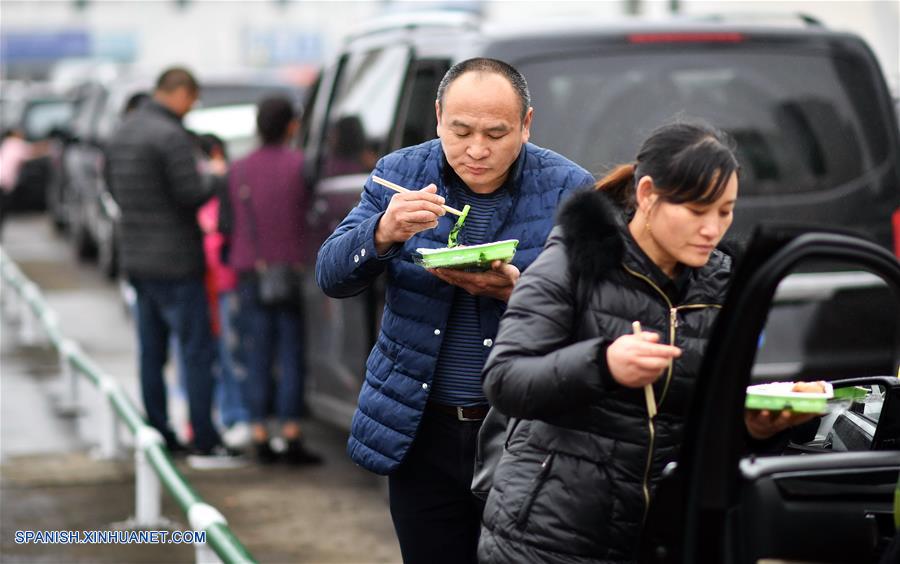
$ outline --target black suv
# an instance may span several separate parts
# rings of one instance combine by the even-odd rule
[[[339,55],[323,70],[308,105],[303,136],[312,205],[305,231],[310,256],[358,200],[361,189],[377,158],[393,150],[435,138],[434,98],[439,80],[452,63],[477,55],[505,59],[523,72],[529,82],[535,111],[531,138],[536,144],[558,151],[598,175],[612,165],[632,159],[640,140],[657,126],[679,115],[703,118],[735,137],[742,165],[741,194],[732,234],[743,238],[762,220],[784,220],[846,228],[891,249],[900,229],[900,146],[893,105],[878,64],[866,42],[852,34],[833,32],[806,19],[779,26],[732,24],[723,21],[621,22],[542,22],[531,27],[491,26],[471,16],[451,13],[385,20],[348,37]],[[781,284],[753,373],[758,380],[821,379],[889,373],[896,354],[897,317],[873,300],[888,290],[878,278],[852,269],[838,274],[798,273]],[[310,263],[307,297],[310,404],[323,416],[348,426],[380,318],[383,292],[378,286],[352,299],[332,300],[316,289]]]

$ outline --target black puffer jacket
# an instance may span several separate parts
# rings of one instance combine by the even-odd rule
[[[577,195],[561,210],[560,225],[553,231],[542,254],[523,275],[513,293],[484,372],[484,389],[493,406],[512,417],[522,418],[497,469],[486,507],[478,559],[483,562],[619,562],[632,560],[649,498],[664,466],[677,457],[687,407],[711,327],[723,301],[732,259],[717,249],[705,267],[689,270],[687,282],[675,303],[662,291],[668,279],[644,254],[627,232],[619,212],[602,193],[592,191]],[[632,331],[632,321],[639,320],[645,330],[660,333],[662,342],[681,346],[683,354],[654,386],[659,409],[652,423],[648,418],[643,390],[622,387],[611,378],[605,364],[605,348],[616,338]]]
[[[127,116],[114,135],[107,151],[107,173],[112,195],[121,209],[120,228],[120,262],[126,274],[139,278],[176,279],[202,275],[205,268],[201,232],[196,217],[196,210],[212,195],[214,188],[209,179],[202,179],[198,173],[194,145],[177,116],[155,101],[149,101]]]

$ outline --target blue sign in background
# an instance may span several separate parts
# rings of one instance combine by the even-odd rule
[[[65,30],[46,32],[5,32],[0,39],[0,57],[6,63],[32,61],[42,61],[68,57],[84,57],[91,54],[91,40],[89,32],[78,30]]]

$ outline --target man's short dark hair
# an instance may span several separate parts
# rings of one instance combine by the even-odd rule
[[[483,72],[501,75],[509,81],[521,102],[521,117],[523,121],[530,106],[530,95],[526,80],[520,72],[508,63],[496,59],[486,58],[472,58],[453,65],[446,73],[442,79],[437,91],[437,101],[442,112],[444,98],[447,88],[459,77],[469,72]]]
[[[183,87],[194,92],[199,92],[200,89],[199,84],[193,74],[185,68],[181,67],[172,67],[162,72],[157,81],[156,86],[156,90],[164,92],[172,92],[179,88]]]
[[[257,124],[258,130],[264,144],[282,143],[290,122],[297,116],[292,102],[289,98],[282,96],[274,96],[263,99],[258,105]]]

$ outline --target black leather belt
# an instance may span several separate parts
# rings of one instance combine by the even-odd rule
[[[486,416],[490,406],[471,406],[467,407],[453,406],[430,402],[427,405],[429,409],[454,417],[460,421],[482,421]]]

